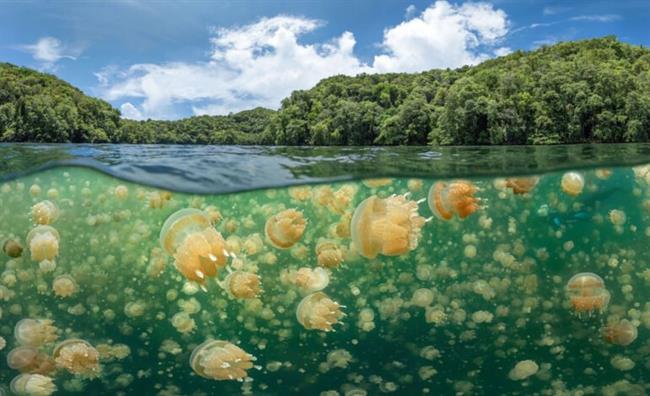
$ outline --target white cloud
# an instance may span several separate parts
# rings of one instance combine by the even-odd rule
[[[82,50],[81,48],[72,48],[65,45],[58,39],[54,37],[41,37],[36,43],[22,46],[22,49],[30,53],[34,59],[40,62],[45,66],[49,66],[50,67],[60,60],[65,58],[74,60],[81,54]]]
[[[404,18],[407,20],[412,18],[416,15],[417,11],[417,8],[412,4],[406,8],[406,9]]]
[[[584,15],[576,16],[569,19],[572,21],[581,21],[602,22],[611,22],[616,21],[622,19],[621,15],[613,14],[606,14],[602,15]]]
[[[322,21],[301,17],[280,15],[272,18],[265,18],[248,25],[212,30],[210,58],[203,62],[173,62],[162,64],[137,64],[121,72],[108,68],[97,73],[104,97],[109,100],[129,100],[122,106],[123,116],[131,118],[174,118],[176,105],[180,103],[191,106],[194,114],[224,114],[258,106],[277,108],[281,100],[297,89],[309,89],[323,78],[338,74],[354,75],[359,73],[420,71],[438,67],[456,67],[466,64],[473,64],[492,56],[506,53],[509,49],[498,45],[509,29],[506,14],[485,3],[467,3],[463,5],[452,5],[445,1],[437,1],[419,15],[385,30],[379,53],[370,64],[365,64],[354,54],[355,38],[351,32],[345,32],[327,42],[308,44],[300,42],[300,37],[322,26]]]

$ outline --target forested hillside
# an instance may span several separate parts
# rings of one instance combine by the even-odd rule
[[[278,111],[259,108],[225,116],[198,116],[176,121],[134,121],[121,119],[118,112],[106,102],[86,96],[79,90],[53,76],[6,64],[0,64],[0,141],[231,144],[330,145],[398,145],[543,144],[597,142],[634,142],[650,140],[650,53],[648,49],[619,42],[613,36],[599,39],[562,43],[529,52],[518,52],[474,66],[453,70],[435,70],[414,74],[380,74],[351,77],[337,76],[323,80],[312,89],[294,92],[284,100]]]

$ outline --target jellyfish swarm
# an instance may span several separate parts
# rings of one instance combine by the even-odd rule
[[[31,210],[32,218],[35,224],[43,225],[47,225],[51,224],[58,219],[59,215],[59,209],[52,201],[46,200],[33,205]]]
[[[344,314],[341,310],[342,306],[328,297],[324,292],[317,292],[307,296],[300,302],[296,311],[296,316],[298,321],[304,328],[309,330],[314,329],[328,332],[333,330],[333,326],[339,321]]]
[[[247,371],[253,367],[254,357],[235,345],[229,342],[220,340],[208,340],[195,348],[190,357],[190,365],[195,373],[202,377],[215,380],[234,380],[243,381],[247,376]]]
[[[306,222],[302,213],[294,209],[287,209],[269,218],[265,225],[265,234],[267,238],[274,247],[281,249],[288,249],[301,239],[306,226]]]
[[[160,241],[162,248],[174,257],[176,267],[183,276],[189,280],[203,285],[208,277],[215,277],[218,269],[226,265],[228,254],[225,248],[226,244],[221,234],[213,228],[209,217],[203,212],[197,209],[182,209],[170,215],[163,225],[160,234]]]
[[[379,254],[390,256],[402,255],[409,252],[417,247],[421,233],[421,229],[425,222],[424,218],[418,215],[418,205],[416,201],[408,200],[407,195],[394,195],[384,199],[372,196],[361,202],[354,212],[351,224],[351,234],[353,243],[358,252],[366,258],[373,259]]]
[[[583,192],[585,182],[583,177],[580,173],[574,172],[567,172],[562,176],[561,183],[561,189],[567,194],[574,197],[579,195]]]
[[[601,312],[606,309],[610,299],[610,294],[605,287],[603,279],[599,276],[593,273],[580,273],[573,276],[568,282],[566,286],[566,291],[569,298],[571,308],[579,317],[585,314],[590,315],[595,312]]]
[[[71,373],[82,377],[89,378],[97,377],[100,373],[99,358],[99,354],[97,350],[85,340],[77,339],[69,339],[60,343],[54,348],[53,355],[54,360],[57,367],[65,369]]]
[[[519,195],[527,194],[535,188],[539,181],[539,177],[535,176],[527,177],[507,178],[505,183],[506,187],[511,189],[514,194]]]
[[[637,337],[638,333],[637,328],[629,321],[625,319],[615,323],[611,323],[605,326],[602,330],[603,339],[609,343],[622,346],[626,346],[632,343]]]
[[[28,346],[37,347],[56,341],[58,337],[56,333],[57,329],[53,324],[53,321],[48,319],[35,319],[27,318],[21,320],[15,325],[14,332],[14,336],[19,344]]]
[[[254,273],[242,271],[234,271],[227,276],[224,282],[224,288],[233,298],[248,299],[257,297],[261,293],[260,282],[260,277]]]
[[[51,377],[38,374],[20,374],[11,381],[10,388],[13,393],[20,396],[48,396],[54,393],[57,389]]]
[[[469,181],[459,180],[447,183],[443,182],[436,182],[430,189],[428,195],[428,205],[435,216],[443,220],[451,220],[455,214],[462,220],[479,209],[479,201],[474,195],[479,189]]]
[[[53,261],[59,253],[59,244],[60,236],[56,229],[47,225],[39,225],[31,230],[28,234],[26,239],[30,249],[32,260],[39,262],[46,260]]]

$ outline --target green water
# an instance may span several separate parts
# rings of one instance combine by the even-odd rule
[[[96,378],[85,378],[61,367],[47,372],[58,389],[55,394],[112,395],[219,395],[242,394],[267,395],[449,395],[577,395],[581,394],[642,395],[650,389],[650,268],[650,168],[613,168],[610,173],[582,168],[586,186],[579,196],[570,196],[561,190],[561,173],[545,173],[531,192],[517,196],[497,178],[472,178],[480,208],[463,220],[434,218],[425,198],[435,180],[394,178],[387,184],[372,189],[362,181],[216,195],[171,193],[116,179],[82,167],[59,167],[9,181],[0,187],[0,240],[13,239],[24,247],[21,257],[0,256],[0,335],[7,344],[0,352],[0,384],[8,395],[10,381],[20,373],[5,362],[10,350],[19,346],[14,334],[15,323],[24,318],[52,319],[59,338],[37,347],[48,357],[57,343],[70,338],[84,339],[99,351],[101,372]],[[257,299],[232,298],[210,277],[203,292],[185,279],[174,265],[174,258],[158,251],[160,229],[169,215],[185,207],[209,211],[232,256],[215,278],[221,282],[233,267],[260,275],[262,290]],[[427,219],[414,250],[394,257],[380,255],[372,260],[359,255],[346,230],[356,206],[371,195],[383,198],[407,193],[407,200],[420,201],[418,214]],[[304,294],[291,280],[291,274],[302,267],[318,268],[316,247],[321,237],[333,241],[343,256],[343,264],[331,270],[329,285],[323,290],[346,314],[331,332],[306,329],[296,319],[296,309]],[[195,375],[188,361],[192,350],[207,339],[227,340],[256,358],[245,382],[212,380]],[[55,202],[61,214],[51,225],[61,234],[55,270],[32,260],[26,234],[35,227],[31,206],[45,200]],[[576,315],[564,289],[570,277],[581,272],[593,272],[601,276],[611,297],[608,305],[588,315]],[[274,247],[264,235],[266,219],[290,207],[302,211],[307,226],[300,240],[287,251]],[[606,342],[601,335],[602,326],[629,320],[638,331],[638,338],[625,347]],[[52,280],[66,274],[73,278],[77,288],[71,296],[56,296]],[[519,361],[533,360],[538,370],[527,378],[513,380],[511,371]],[[184,309],[195,323],[191,332],[181,333],[170,320]],[[120,198],[114,190],[119,184],[128,187],[128,196]],[[625,223],[613,224],[618,219],[612,209],[625,213]],[[336,194],[327,202],[328,190]],[[110,350],[123,352],[110,357]]]

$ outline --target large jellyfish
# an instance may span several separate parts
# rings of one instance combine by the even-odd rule
[[[242,381],[248,376],[246,371],[252,368],[255,357],[247,353],[237,346],[229,342],[220,340],[208,340],[195,348],[190,357],[190,365],[194,372],[205,378],[216,380],[235,380]]]
[[[610,293],[605,287],[603,279],[599,276],[593,273],[580,273],[573,276],[568,282],[566,286],[566,290],[571,308],[577,315],[581,316],[584,314],[590,315],[595,312],[601,312],[606,309],[610,300]]]
[[[207,277],[215,277],[218,269],[225,266],[229,255],[226,249],[226,243],[221,234],[213,228],[209,217],[203,212],[197,209],[182,209],[172,214],[164,223],[160,233],[160,243],[164,250],[174,257],[176,267],[187,279],[201,284],[205,283]]]
[[[300,240],[304,232],[306,226],[306,222],[302,213],[294,209],[287,209],[269,218],[265,225],[265,235],[274,247],[281,249],[288,249]]]
[[[479,209],[479,201],[474,195],[479,189],[469,181],[463,180],[457,180],[449,182],[437,182],[433,184],[428,193],[428,205],[436,217],[445,220],[451,220],[455,214],[461,219],[465,218]]]
[[[299,323],[306,329],[311,329],[324,331],[328,332],[333,330],[333,326],[340,321],[344,314],[341,310],[342,306],[328,297],[324,292],[317,292],[307,296],[300,302],[296,311],[296,316]]]
[[[57,389],[51,377],[46,376],[39,374],[20,374],[11,381],[10,388],[13,393],[20,396],[48,396],[54,393]]]
[[[632,343],[637,337],[638,333],[637,328],[629,321],[625,319],[618,322],[611,323],[603,327],[602,334],[604,340],[612,344],[626,346]]]
[[[257,297],[261,293],[260,278],[256,273],[241,271],[234,271],[227,276],[223,283],[224,288],[232,297],[242,299],[249,299]]]
[[[37,319],[25,318],[16,323],[14,330],[14,335],[19,344],[28,346],[37,347],[54,342],[58,338],[57,333],[57,328],[53,325],[53,321],[48,319]]]
[[[567,194],[571,196],[577,196],[581,194],[584,188],[585,183],[584,178],[581,173],[575,172],[567,172],[562,176],[561,183],[561,189]]]
[[[46,353],[39,351],[36,347],[28,346],[20,346],[9,351],[6,358],[7,362],[7,366],[15,370],[25,373],[32,373],[47,374],[54,371],[55,367],[54,363]]]
[[[418,203],[408,199],[406,195],[394,195],[384,199],[374,196],[368,198],[359,204],[354,213],[351,224],[351,234],[353,243],[358,252],[366,258],[374,258],[379,254],[390,256],[395,256],[405,254],[417,247],[425,219],[418,214]]]
[[[46,200],[33,205],[31,210],[33,222],[40,225],[47,225],[51,224],[58,219],[59,215],[59,210],[57,206],[52,201]]]
[[[32,260],[39,262],[46,260],[52,261],[59,255],[59,244],[60,236],[57,230],[50,226],[46,225],[39,225],[31,230],[28,234],[26,239],[30,249]]]
[[[78,339],[69,339],[60,343],[54,348],[53,357],[57,367],[65,369],[71,373],[86,378],[93,378],[99,376],[100,372],[99,357],[99,353],[91,344],[84,340]]]

